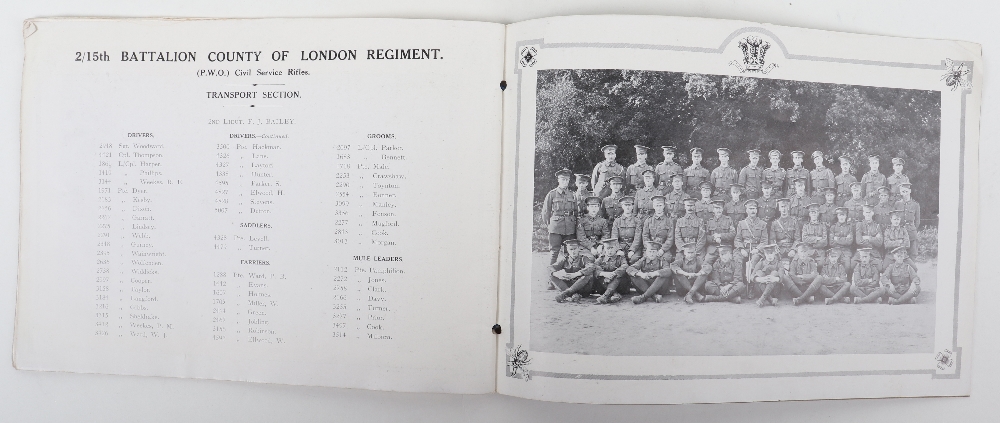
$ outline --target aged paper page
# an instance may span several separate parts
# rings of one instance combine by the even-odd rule
[[[409,20],[148,20],[58,19],[27,21],[23,99],[20,275],[14,360],[18,369],[187,377],[405,391],[484,393],[494,391],[495,311],[499,209],[500,137],[500,89],[504,27],[498,24]]]
[[[977,233],[979,105],[983,72],[978,44],[854,35],[733,21],[659,17],[592,16],[542,19],[509,25],[507,30],[502,244],[499,310],[504,332],[498,345],[498,393],[534,399],[594,403],[686,403],[961,395],[969,395]]]

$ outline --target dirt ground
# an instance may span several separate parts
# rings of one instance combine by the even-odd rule
[[[922,291],[916,305],[844,304],[824,305],[820,299],[813,304],[794,306],[784,293],[777,307],[758,308],[752,300],[741,303],[697,303],[690,306],[673,294],[663,303],[648,302],[637,306],[629,300],[634,292],[615,305],[597,305],[593,296],[578,303],[556,303],[556,291],[547,290],[547,273],[548,253],[533,253],[530,350],[557,353],[623,356],[817,355],[822,354],[887,354],[933,352],[936,281],[936,264],[918,263]]]

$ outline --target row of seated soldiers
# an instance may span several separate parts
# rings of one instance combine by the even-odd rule
[[[746,273],[741,263],[734,259],[733,247],[726,245],[718,247],[719,257],[712,265],[706,262],[693,242],[685,243],[672,260],[659,241],[648,241],[642,258],[632,263],[619,253],[618,240],[607,238],[600,241],[605,247],[596,259],[582,253],[586,248],[576,239],[565,240],[566,253],[550,266],[550,285],[559,291],[556,302],[579,302],[586,296],[598,294],[597,304],[617,303],[635,287],[636,293],[631,300],[636,305],[650,300],[662,304],[672,290],[688,304],[699,302],[726,302],[741,303],[743,298],[755,299],[758,307],[778,305],[778,297],[783,290],[789,293],[793,305],[813,302],[816,296],[825,297],[824,304],[849,303],[881,303],[888,297],[888,304],[915,303],[920,291],[920,281],[914,268],[905,263],[907,251],[903,246],[891,250],[896,260],[889,267],[881,270],[872,260],[872,248],[858,249],[860,261],[850,272],[839,258],[840,250],[831,249],[822,267],[815,262],[808,243],[802,242],[795,244],[796,254],[792,257],[780,258],[777,244],[766,244],[759,249],[763,257]]]
[[[654,166],[647,164],[649,147],[636,144],[635,149],[636,162],[626,168],[617,162],[617,145],[606,145],[601,148],[606,159],[596,165],[587,179],[593,181],[593,192],[603,198],[611,194],[610,180],[614,177],[624,178],[625,192],[635,192],[642,188],[655,187],[668,191],[675,175],[681,176],[684,191],[689,195],[697,197],[702,182],[709,182],[714,189],[713,197],[720,198],[728,195],[730,185],[739,184],[745,187],[745,197],[755,199],[762,196],[765,182],[773,188],[775,197],[792,197],[796,192],[795,182],[802,178],[806,194],[816,197],[816,202],[822,203],[826,188],[835,188],[835,203],[840,206],[853,197],[852,184],[860,182],[863,199],[870,204],[876,204],[879,199],[879,188],[889,188],[890,202],[900,200],[899,185],[911,182],[903,172],[906,161],[899,157],[891,159],[893,172],[887,176],[880,173],[880,157],[874,154],[868,157],[869,170],[858,180],[851,172],[852,167],[851,158],[844,156],[839,157],[841,172],[835,175],[832,169],[825,167],[826,158],[824,152],[816,151],[811,154],[814,165],[813,170],[803,167],[805,153],[798,151],[791,152],[793,167],[781,168],[782,153],[778,150],[771,150],[768,155],[770,167],[760,166],[760,151],[756,149],[747,151],[749,163],[738,171],[730,165],[731,151],[726,148],[717,148],[719,166],[710,171],[701,165],[704,153],[702,148],[696,147],[690,150],[691,165],[684,169],[674,161],[677,148],[667,145],[661,146],[664,160]],[[648,183],[643,174],[648,171],[653,172],[653,181]]]

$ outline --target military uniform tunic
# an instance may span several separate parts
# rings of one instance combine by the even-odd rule
[[[898,174],[894,173],[886,177],[886,182],[890,190],[890,201],[894,202],[900,199],[899,186],[904,183],[910,183],[909,178],[904,174]]]
[[[916,257],[917,253],[917,236],[916,229],[920,222],[920,204],[911,198],[910,200],[901,199],[895,203],[894,209],[898,210],[902,210],[901,217],[901,225],[907,229],[911,244],[910,243],[909,253],[911,257]]]
[[[699,255],[695,254],[692,258],[684,254],[678,254],[670,266],[671,269],[676,275],[678,270],[682,270],[689,273],[696,273],[696,276],[706,276],[712,271],[712,266],[703,262]]]
[[[726,195],[729,193],[731,185],[737,181],[737,171],[728,165],[724,167],[720,165],[711,172],[710,182],[714,188],[713,196],[718,197]]]
[[[877,265],[873,262],[867,263],[869,264],[859,263],[854,267],[854,271],[852,277],[852,281],[865,295],[869,295],[875,291],[880,287],[880,273]]]
[[[907,292],[913,283],[919,283],[919,278],[914,268],[907,264],[903,263],[893,263],[885,269],[882,275],[887,278],[892,285],[896,293],[901,295]]]
[[[724,215],[716,217],[714,215],[705,220],[706,244],[717,247],[720,245],[732,245],[736,235],[735,224],[731,217]],[[720,235],[721,243],[716,242],[714,235]]]
[[[883,241],[887,257],[890,255],[892,250],[901,246],[908,248],[910,247],[911,240],[905,227],[901,226],[889,226],[884,230],[883,237]]]
[[[706,244],[706,230],[703,221],[693,214],[677,218],[674,233],[676,250],[681,250],[684,244],[691,242],[695,243],[695,250],[699,252],[704,251]]]
[[[798,219],[790,215],[776,219],[770,224],[770,240],[778,245],[779,255],[786,256],[796,242],[801,240],[801,236]]]
[[[580,191],[578,190],[573,193],[576,202],[577,214],[578,216],[582,216],[587,214],[587,210],[586,199],[590,197],[596,195],[591,191]]]
[[[821,222],[810,222],[812,221],[804,223],[801,227],[801,241],[806,243],[814,249],[822,249],[828,246],[828,233],[827,226]]]
[[[793,280],[797,285],[803,282],[811,282],[812,277],[819,275],[817,262],[812,258],[807,256],[803,257],[797,256],[791,260],[789,274],[795,277]]]
[[[654,170],[653,166],[645,163],[633,163],[627,168],[625,181],[626,185],[623,190],[630,192],[637,190],[644,187],[643,173],[647,170]]]
[[[811,198],[805,195],[802,196],[794,195],[790,197],[790,214],[798,219],[802,222],[809,221],[808,206],[812,201]]]
[[[662,249],[667,252],[674,243],[674,236],[675,220],[667,214],[659,216],[651,216],[645,220],[642,233],[642,237],[643,241],[656,241],[662,244]]]
[[[655,258],[651,258],[644,256],[631,265],[626,268],[626,273],[631,276],[636,276],[637,272],[654,273],[653,278],[664,276],[668,276],[671,274],[670,265],[672,256],[668,253],[665,253]]]
[[[725,203],[723,209],[724,213],[732,218],[734,222],[739,222],[747,217],[746,208],[746,199],[741,199],[739,200],[730,200]]]
[[[767,232],[767,223],[758,217],[748,217],[740,221],[736,226],[736,234],[734,239],[734,243],[737,248],[745,248],[749,249],[756,248],[768,243],[769,235]]]
[[[673,175],[678,174],[684,175],[684,170],[680,165],[672,161],[668,162],[662,162],[658,164],[655,169],[656,174],[655,183],[657,187],[665,188],[670,185],[670,181]]]
[[[620,192],[616,195],[612,194],[602,200],[602,208],[604,216],[609,222],[613,222],[617,217],[623,214],[623,209],[618,200],[625,195]]]
[[[700,165],[692,165],[684,169],[685,183],[685,188],[689,194],[695,194],[698,189],[699,191],[699,185],[710,178],[710,173],[708,170],[699,164]]]
[[[626,271],[628,266],[628,261],[624,256],[616,254],[606,254],[595,260],[595,266],[594,273],[601,290],[606,290],[612,280],[617,278],[619,281],[616,292],[623,295],[629,292],[630,285],[628,280]],[[599,277],[600,272],[610,272],[614,274],[612,279],[606,279]]]
[[[812,186],[812,195],[817,198],[819,203],[823,201],[823,194],[822,190],[828,187],[836,187],[836,183],[833,171],[824,166],[820,166],[810,172],[810,178]]]
[[[822,284],[835,292],[845,284],[849,283],[848,266],[841,261],[833,264],[827,263],[823,266],[820,274],[824,277]]]
[[[610,187],[608,185],[608,180],[612,177],[617,176],[625,179],[626,176],[624,167],[615,161],[610,162],[606,161],[601,161],[594,169],[592,177],[594,192],[601,198],[605,197],[611,193]]]
[[[622,250],[629,252],[629,251],[637,253],[641,252],[642,242],[641,231],[642,233],[642,221],[634,215],[627,216],[623,215],[613,221],[611,232],[611,238],[617,239]]]
[[[772,195],[776,197],[782,196],[782,193],[786,193],[786,187],[787,171],[782,168],[769,167],[764,169],[762,173],[763,180],[767,182],[772,186],[774,190]],[[793,186],[792,189],[794,191]]]
[[[665,212],[676,218],[684,214],[683,200],[690,197],[688,194],[681,190],[682,191],[674,191],[664,194],[665,200]]]
[[[719,261],[712,265],[712,269],[709,275],[709,280],[721,286],[740,283],[744,283],[744,270],[742,265],[735,260],[731,260],[728,262]]]
[[[855,177],[849,173],[840,173],[835,176],[835,180],[837,191],[835,202],[839,205],[843,205],[848,199],[852,198],[851,188],[851,184],[858,181]]]
[[[566,273],[574,273],[582,270],[582,276],[593,275],[594,268],[594,263],[592,258],[583,254],[578,254],[576,258],[571,258],[567,255],[561,256],[549,267],[550,273],[553,273],[560,270],[565,270]]]
[[[862,221],[855,224],[855,241],[858,248],[872,248],[871,254],[873,258],[881,259],[882,255],[883,240],[882,225],[872,221]]]
[[[864,198],[853,199],[853,197],[846,200],[843,204],[844,207],[848,208],[848,219],[852,221],[859,222],[863,220],[863,208],[865,204]]]
[[[610,228],[608,227],[607,220],[599,216],[592,217],[588,215],[580,218],[577,227],[577,238],[582,246],[591,249],[600,244],[601,240],[607,238],[610,234]]]
[[[821,221],[827,224],[831,224],[836,221],[837,221],[836,212],[837,205],[834,203],[824,203],[819,205],[820,221]]]
[[[878,188],[886,186],[886,177],[879,172],[870,170],[870,171],[864,174],[861,181],[862,185],[863,196],[868,204],[877,204],[879,199]]]
[[[761,197],[757,199],[758,205],[758,216],[768,222],[771,222],[779,216],[778,203],[778,199],[773,196],[773,193],[772,196],[767,198]]]
[[[543,202],[542,216],[544,221],[548,222],[547,230],[551,234],[571,235],[575,233],[576,227],[577,204],[574,194],[567,189],[556,188],[550,191],[546,196]]]
[[[878,223],[884,227],[888,227],[891,224],[890,217],[891,212],[894,210],[894,205],[888,201],[884,203],[880,202],[873,207],[874,215],[873,219]]]
[[[703,199],[696,202],[695,205],[696,215],[703,220],[707,220],[709,218],[713,215],[713,204],[711,203],[711,199],[707,200]]]
[[[761,183],[763,180],[763,169],[758,166],[752,167],[749,164],[740,170],[739,176],[738,180],[740,184],[744,185],[747,198],[755,199],[759,197],[761,193]]]
[[[844,223],[836,222],[830,225],[828,229],[829,237],[829,247],[841,250],[841,263],[849,263],[852,257],[855,238],[855,232],[854,223],[849,221]]]
[[[655,187],[645,187],[645,188],[638,190],[635,194],[636,213],[643,219],[647,216],[652,215],[653,209],[651,198],[655,196],[658,196],[663,194],[659,188]]]
[[[801,166],[788,168],[787,173],[786,184],[787,196],[791,197],[795,192],[794,181],[795,179],[804,178],[806,195],[811,192],[811,176],[809,170]]]

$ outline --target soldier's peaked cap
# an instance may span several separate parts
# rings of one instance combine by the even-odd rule
[[[618,199],[619,204],[620,203],[625,202],[635,202],[635,198],[632,196],[624,196]]]
[[[703,149],[700,147],[694,147],[690,149],[690,153],[694,154],[695,153],[701,154],[703,153]]]
[[[761,152],[757,149],[751,149],[746,152],[750,155],[755,155],[753,154],[759,155],[760,153]]]
[[[654,170],[652,169],[647,169],[642,172],[642,174],[643,176],[647,174],[648,173],[654,175],[656,174]]]
[[[728,148],[722,147],[716,149],[717,152],[720,153],[730,154],[731,152]]]
[[[778,203],[790,203],[792,199],[785,197],[778,199],[777,200]]]
[[[795,155],[804,156],[804,152],[797,150],[791,152],[791,155]]]
[[[762,251],[768,252],[772,252],[776,251],[777,245],[775,244],[767,244],[760,247]]]
[[[660,248],[663,244],[655,240],[646,240],[645,243],[647,248],[652,250],[656,250]]]
[[[603,239],[599,242],[604,243],[613,243],[618,241],[618,239],[614,238],[605,238],[607,239]]]
[[[564,241],[563,244],[567,246],[574,245],[580,245],[580,241],[577,239],[572,239],[572,238]]]
[[[555,172],[555,176],[566,176],[568,177],[573,175],[573,172],[566,168],[564,168]]]
[[[908,182],[904,182],[904,183],[899,184],[899,188],[908,188],[908,189],[912,187],[912,184]]]
[[[616,151],[617,151],[618,146],[613,144],[609,144],[601,147],[601,151],[606,151],[610,149]]]
[[[817,209],[819,208],[820,204],[815,202],[809,203],[807,207],[810,209],[816,208]]]
[[[816,150],[818,151],[814,151],[810,156],[814,158],[818,156],[820,157],[823,157],[824,155],[822,151]]]
[[[699,186],[700,189],[713,189],[713,185],[709,182],[707,181],[703,181]]]
[[[577,180],[590,180],[590,176],[586,174],[575,174]]]
[[[607,180],[610,183],[616,182],[620,183],[624,183],[624,178],[623,178],[620,176],[613,176]]]
[[[835,212],[839,214],[840,213],[847,214],[849,210],[847,207],[837,207],[835,210]]]
[[[664,145],[660,147],[665,151],[674,152],[676,151],[676,147],[675,147],[671,145]]]
[[[903,158],[897,157],[892,159],[892,164],[898,164],[903,165],[905,164],[905,160]]]
[[[588,196],[585,200],[586,204],[589,205],[600,205],[602,202],[602,198],[598,196]]]
[[[637,144],[633,146],[637,152],[647,152],[649,149],[649,147],[643,145]]]
[[[690,203],[692,204],[696,203],[697,200],[696,199],[692,197],[689,197],[682,200],[684,204]]]
[[[782,154],[780,150],[774,149],[769,151],[769,156],[772,155],[782,156]]]
[[[694,242],[687,242],[682,245],[681,248],[685,250],[692,249],[694,249],[696,245],[696,243]]]
[[[723,206],[725,205],[725,201],[721,199],[715,199],[717,200],[712,200],[710,203],[713,205]]]
[[[870,247],[861,247],[863,248],[858,248],[857,250],[859,253],[864,252],[870,253],[874,250]]]
[[[892,254],[894,254],[898,252],[902,252],[906,253],[907,251],[907,247],[903,246],[898,246],[891,251]]]
[[[759,205],[758,201],[754,199],[750,199],[745,202],[744,207],[748,207],[752,206],[754,207],[758,207]]]
[[[658,200],[663,201],[665,202],[666,198],[665,196],[661,195],[656,195],[652,197],[651,196],[650,201],[654,201]]]

